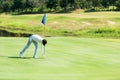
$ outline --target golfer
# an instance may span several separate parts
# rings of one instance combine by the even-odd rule
[[[29,39],[27,43],[23,49],[20,53],[20,57],[23,57],[23,54],[30,45],[32,42],[34,44],[35,48],[33,58],[37,58],[37,54],[36,56],[38,47],[38,42],[41,42],[42,52],[42,56],[46,55],[45,54],[45,45],[47,44],[47,40],[38,35],[34,35],[34,34],[30,36]]]

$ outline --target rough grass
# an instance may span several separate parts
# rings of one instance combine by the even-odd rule
[[[28,39],[26,38],[5,37],[0,37],[0,44],[1,42],[0,51],[0,80],[120,80],[120,75],[119,77],[120,71],[120,45],[120,40],[118,39],[108,39],[86,38],[66,37],[47,37],[48,43],[46,46],[46,54],[45,58],[42,58],[41,53],[39,48],[39,50],[37,59],[32,59],[34,46],[32,44],[29,48],[24,54],[24,58],[20,58],[18,57],[19,53],[19,51],[23,48],[26,43]]]
[[[111,29],[116,28],[118,32],[116,33],[112,33],[114,35],[110,35],[110,36],[119,38],[120,34],[119,36],[120,28],[119,30],[120,22],[120,12],[92,12],[86,13],[82,12],[80,13],[76,13],[72,12],[74,13],[64,14],[47,14],[46,34],[47,35],[53,36],[55,35],[59,36],[57,35],[67,36],[65,35],[72,36],[82,36],[93,37],[90,35],[94,35],[94,37],[98,37],[102,36],[109,37],[106,35],[111,34],[111,33],[105,34],[99,33],[100,36],[96,36],[99,35],[93,32],[95,32],[99,30],[97,29],[103,30],[104,27],[107,33]],[[41,21],[43,14],[25,15],[7,15],[1,14],[0,17],[0,29],[4,29],[12,32],[19,33],[29,33],[43,34],[43,24],[42,26]],[[89,33],[90,32],[92,33]]]

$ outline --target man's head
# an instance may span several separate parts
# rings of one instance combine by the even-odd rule
[[[47,40],[45,39],[44,40],[43,38],[42,43],[44,46],[47,44]]]

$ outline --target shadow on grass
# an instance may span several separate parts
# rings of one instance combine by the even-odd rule
[[[18,56],[6,56],[0,55],[1,58],[5,58],[18,59],[36,59],[32,57],[22,57],[22,58]],[[45,59],[45,57],[37,57],[39,58],[35,58],[38,59]]]
[[[21,57],[23,58],[19,57],[9,57],[7,58],[16,59],[36,59],[32,57]],[[39,57],[41,58],[35,58],[38,59],[46,59],[43,57]]]
[[[18,59],[31,59],[33,57],[21,57],[23,58],[19,57],[9,57],[7,58]]]

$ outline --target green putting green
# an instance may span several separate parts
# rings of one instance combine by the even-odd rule
[[[29,38],[9,37],[0,37],[0,80],[120,80],[120,39],[112,39],[92,38],[87,38],[67,37],[47,37],[48,43],[46,46],[46,54],[44,58],[41,55],[41,45],[39,45],[39,51],[38,49],[37,59],[32,58],[34,50],[34,46],[33,44],[29,47],[25,53],[23,58],[19,58],[19,54],[20,50],[24,47],[28,39]]]

